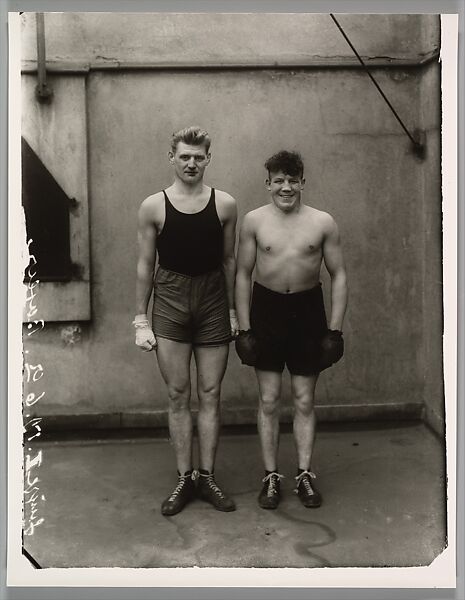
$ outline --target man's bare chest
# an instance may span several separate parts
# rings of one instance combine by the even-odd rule
[[[270,225],[260,227],[257,233],[257,248],[260,253],[271,256],[300,256],[316,254],[321,252],[323,240],[323,232],[316,227],[308,224],[297,227]]]

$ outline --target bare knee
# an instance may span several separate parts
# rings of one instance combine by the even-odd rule
[[[218,406],[220,397],[221,385],[218,383],[208,385],[202,384],[198,385],[199,407],[200,410],[216,410]]]
[[[276,416],[279,411],[279,402],[280,398],[278,393],[274,392],[262,392],[260,399],[260,409],[262,413],[267,416]]]
[[[220,391],[221,387],[220,383],[207,384],[203,383],[198,383],[198,393],[200,397],[208,400],[213,399],[218,399],[220,395]]]
[[[312,394],[306,393],[303,393],[294,395],[294,403],[295,413],[300,416],[306,417],[310,417],[314,412],[314,398]]]
[[[190,387],[188,382],[182,384],[173,384],[168,386],[168,392],[170,412],[174,413],[181,412],[189,408],[190,396]]]

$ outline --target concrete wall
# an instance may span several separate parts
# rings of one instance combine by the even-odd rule
[[[441,122],[440,69],[435,65],[430,65],[423,73],[420,87],[423,128],[425,130],[428,149],[423,172],[423,192],[424,270],[423,302],[424,320],[423,342],[425,366],[425,391],[424,396],[426,420],[438,434],[443,434],[445,425],[442,354],[443,314],[442,296],[443,292],[442,281],[442,253],[437,250],[442,242],[442,208],[438,196],[438,191],[441,187],[441,158],[440,135]]]
[[[344,418],[363,413],[367,406],[372,415],[398,402],[399,408],[424,404],[440,425],[442,400],[441,361],[440,227],[441,207],[439,168],[438,64],[410,69],[405,61],[420,61],[438,49],[438,20],[435,16],[391,15],[341,15],[339,19],[361,54],[390,64],[373,72],[409,128],[427,128],[428,155],[424,161],[412,154],[409,141],[364,72],[347,66],[353,60],[328,15],[208,15],[184,17],[177,15],[46,15],[47,53],[57,71],[51,81],[86,77],[92,320],[80,322],[81,336],[74,344],[61,335],[66,324],[48,323],[45,329],[27,342],[29,350],[44,366],[47,395],[35,409],[41,415],[115,414],[114,425],[151,423],[151,412],[166,409],[166,394],[153,355],[141,354],[134,346],[131,322],[134,310],[137,208],[145,196],[170,184],[171,174],[166,155],[171,132],[189,123],[199,123],[211,133],[213,159],[208,171],[207,183],[233,193],[239,204],[240,222],[245,213],[267,201],[262,164],[270,154],[284,147],[301,150],[306,164],[306,202],[331,213],[340,225],[350,284],[350,304],[344,329],[347,351],[343,362],[322,375],[318,391],[318,405],[326,407],[328,417]],[[223,389],[226,422],[253,419],[257,391],[253,370],[241,366],[232,350]],[[195,64],[196,59],[216,64],[268,65],[293,62],[297,68],[239,69],[174,69]],[[24,71],[33,69],[35,24],[31,14],[24,15]],[[130,67],[157,62],[174,68],[137,70]],[[25,92],[36,84],[34,73],[23,74]],[[72,67],[89,70],[85,75],[69,74]],[[23,110],[37,110],[30,99]],[[328,278],[324,273],[325,293],[328,298]]]
[[[133,13],[46,13],[45,20],[47,43],[47,57],[51,67],[61,64],[89,64],[102,66],[115,64],[155,64],[159,65],[214,64],[298,63],[310,60],[332,62],[336,64],[357,62],[351,51],[328,14],[200,14]],[[431,15],[348,15],[336,17],[361,55],[372,61],[381,58],[390,58],[401,62],[422,60],[431,55],[438,46],[437,16]],[[22,57],[25,62],[36,61],[35,16],[30,13],[23,13],[23,48]]]

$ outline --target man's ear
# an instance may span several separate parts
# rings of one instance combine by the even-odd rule
[[[170,150],[168,153],[168,158],[170,163],[173,163],[174,159],[174,153]]]
[[[271,182],[269,178],[267,178],[264,180],[265,186],[270,192],[271,186]]]
[[[210,162],[211,158],[211,154],[209,151],[206,156],[206,160],[207,166]]]
[[[302,177],[300,183],[300,188],[303,189],[305,185],[305,180],[306,182],[305,178]]]

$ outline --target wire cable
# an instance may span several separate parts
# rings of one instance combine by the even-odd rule
[[[361,57],[357,51],[333,14],[329,13],[331,17],[346,41],[363,67],[366,72],[392,112],[413,144],[415,151],[420,155],[422,155],[424,151],[424,145],[417,141],[409,131],[396,111],[373,76]]]

